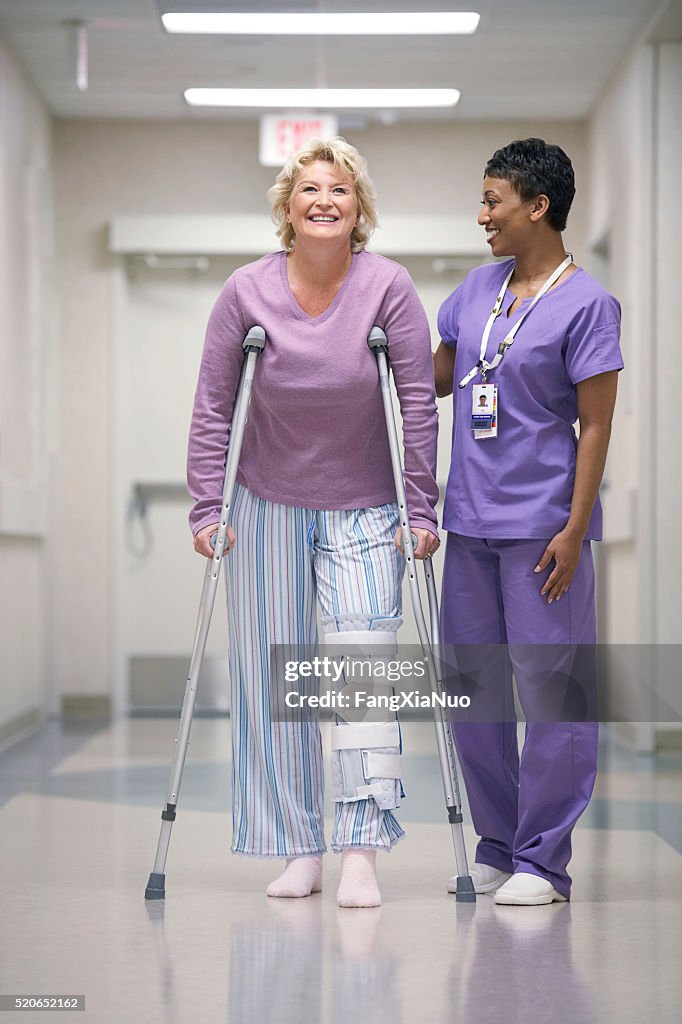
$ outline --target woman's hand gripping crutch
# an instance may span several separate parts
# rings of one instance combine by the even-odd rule
[[[246,357],[243,364],[234,407],[223,489],[223,501],[219,529],[211,544],[214,554],[207,562],[189,670],[165,807],[161,814],[162,822],[153,870],[150,875],[144,897],[149,900],[165,899],[165,866],[176,809],[197,692],[198,681],[216,596],[222,556],[225,552],[228,535],[228,523],[255,368],[256,361],[265,344],[266,336],[263,327],[255,326],[249,330],[242,345]]]
[[[469,874],[462,824],[462,815],[453,737],[448,715],[442,704],[443,686],[439,665],[441,660],[434,657],[434,648],[438,651],[439,637],[439,621],[437,595],[430,555],[424,558],[423,563],[430,609],[430,637],[424,616],[416,569],[415,551],[418,541],[410,529],[401,461],[390,386],[388,358],[388,340],[384,331],[375,325],[368,336],[368,345],[376,356],[389,442],[396,493],[399,508],[403,550],[405,555],[411,600],[432,694],[440,699],[434,702],[434,720],[442,779],[449,822],[452,830],[457,869],[456,900],[462,902],[474,902],[476,897],[472,880]]]

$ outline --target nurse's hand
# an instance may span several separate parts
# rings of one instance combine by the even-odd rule
[[[584,536],[578,532],[566,528],[554,536],[547,546],[534,571],[541,572],[554,560],[555,565],[540,592],[542,596],[547,595],[547,601],[550,605],[554,599],[558,600],[568,589],[580,561]]]
[[[417,539],[417,544],[414,550],[415,558],[419,559],[423,559],[430,556],[437,550],[440,545],[440,540],[431,531],[421,528],[411,527],[411,532]],[[402,532],[401,528],[398,528],[395,535],[394,542],[399,551],[403,554]]]
[[[214,554],[214,550],[210,543],[211,537],[217,534],[220,524],[214,523],[203,528],[194,536],[194,550],[198,553],[208,558],[212,558]],[[230,551],[235,544],[236,538],[231,526],[227,525],[227,541],[224,553]]]

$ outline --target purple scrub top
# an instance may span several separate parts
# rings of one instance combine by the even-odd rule
[[[475,268],[439,308],[438,324],[441,340],[456,350],[454,374],[452,459],[445,498],[443,528],[465,536],[494,539],[549,539],[566,526],[569,517],[575,474],[577,439],[573,426],[578,417],[576,384],[592,376],[624,367],[620,347],[620,304],[582,267],[545,294],[528,314],[498,369],[488,373],[488,381],[498,383],[498,437],[475,440],[471,428],[472,386],[482,381],[479,374],[462,390],[457,385],[479,359],[482,334],[498,293],[513,263],[512,259]],[[506,313],[516,297],[507,289],[501,313],[494,322],[485,357],[491,361],[501,341],[532,300],[526,298],[509,318]],[[602,539],[602,509],[597,497],[585,539]]]

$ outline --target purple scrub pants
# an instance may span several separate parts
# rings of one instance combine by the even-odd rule
[[[454,735],[476,833],[480,836],[475,860],[508,872],[528,872],[549,880],[558,892],[568,898],[572,881],[566,869],[571,856],[571,831],[590,799],[597,771],[598,722],[527,721],[524,745],[519,759],[515,721],[459,722],[453,717]],[[511,689],[512,667],[521,705],[532,704],[537,678],[530,645],[596,644],[594,574],[590,542],[585,540],[579,565],[568,592],[550,605],[539,593],[553,566],[540,574],[533,571],[546,547],[547,540],[487,540],[448,533],[443,578],[441,641],[445,644],[470,645],[508,644],[509,672],[501,672],[498,658],[495,685]]]

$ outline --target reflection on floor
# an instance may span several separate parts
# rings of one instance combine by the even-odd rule
[[[167,900],[151,904],[142,897],[154,856],[177,723],[171,720],[137,720],[78,730],[53,723],[41,734],[14,746],[0,758],[0,850],[2,905],[0,920],[0,993],[86,994],[86,1013],[60,1012],[61,1021],[254,1024],[267,1021],[325,1024],[352,1020],[396,1024],[499,1024],[677,1022],[682,994],[679,965],[682,961],[682,761],[676,757],[638,758],[605,736],[598,791],[576,832],[571,872],[576,882],[570,904],[533,908],[497,907],[489,896],[472,905],[458,904],[445,893],[445,881],[454,868],[431,730],[412,722],[404,729],[407,798],[399,815],[409,834],[391,855],[379,859],[384,904],[379,910],[341,911],[334,904],[339,858],[326,857],[324,893],[301,901],[268,900],[263,889],[277,871],[271,862],[229,855],[228,720],[196,720],[167,867]],[[34,1010],[31,1021],[53,1021],[53,1014]],[[25,1019],[25,1014],[7,1012],[1,1023]]]

